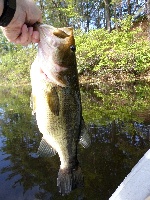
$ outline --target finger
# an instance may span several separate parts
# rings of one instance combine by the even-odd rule
[[[40,35],[38,31],[33,31],[32,38],[31,39],[33,43],[38,43],[40,40]]]
[[[31,37],[33,33],[33,27],[28,27],[29,37]]]
[[[15,42],[15,43],[19,44],[26,45],[26,44],[28,40],[30,44],[31,41],[29,41],[29,33],[28,28],[26,24],[25,23],[22,27],[21,31],[21,35],[19,36],[18,37]]]
[[[32,38],[33,31],[33,27],[28,27],[28,38],[25,42],[24,40],[24,43],[21,44],[24,46],[26,46],[32,42],[31,38]]]
[[[32,42],[33,28],[34,27],[29,27],[28,30],[29,35],[28,36],[28,40],[25,42],[28,44]]]

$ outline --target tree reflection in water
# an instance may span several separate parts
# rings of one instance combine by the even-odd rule
[[[123,104],[124,108],[121,109],[121,105],[118,104],[118,110],[109,102],[113,103],[111,94],[109,100],[106,92],[102,95],[98,88],[90,92],[86,93],[83,86],[82,90],[83,108],[85,121],[87,122],[87,127],[92,139],[92,145],[87,149],[79,148],[79,159],[85,178],[85,185],[84,189],[78,189],[74,191],[69,195],[64,197],[60,196],[57,190],[56,183],[57,175],[60,163],[57,155],[51,158],[38,158],[36,153],[41,139],[41,134],[39,132],[35,122],[35,118],[31,114],[31,110],[29,106],[30,88],[25,87],[23,88],[5,88],[1,89],[0,96],[0,111],[0,158],[1,162],[0,169],[0,183],[4,191],[0,193],[0,199],[10,200],[10,196],[7,191],[10,191],[11,197],[17,200],[22,194],[21,199],[40,199],[44,200],[53,199],[95,199],[108,200],[111,195],[129,172],[132,168],[149,148],[150,127],[149,125],[146,101],[147,96],[143,96],[139,90],[138,92],[142,97],[144,104],[142,104],[139,96],[131,96],[133,101],[129,100],[130,104],[126,102],[129,97],[129,90],[127,90],[128,95],[124,93],[123,96],[117,99]],[[132,105],[132,113],[127,112]],[[130,90],[130,95],[134,92]],[[137,105],[139,105],[139,110],[137,109]]]

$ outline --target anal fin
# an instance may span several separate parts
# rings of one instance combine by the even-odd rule
[[[79,143],[80,144],[85,148],[88,148],[91,144],[91,140],[90,136],[87,131],[87,128],[86,128],[84,120],[82,119],[81,127],[81,131]]]
[[[41,157],[51,157],[55,155],[56,155],[57,152],[51,147],[52,146],[48,144],[45,139],[42,138],[41,143],[40,141],[40,146],[39,146],[37,154]]]

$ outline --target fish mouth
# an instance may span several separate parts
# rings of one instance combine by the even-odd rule
[[[60,38],[55,35],[54,35],[59,29],[56,28],[52,26],[40,23],[36,23],[35,25],[34,23],[34,29],[40,32],[40,41],[38,45],[38,51],[40,59],[42,59],[42,61],[40,64],[40,75],[41,79],[47,81],[45,82],[50,82],[58,85],[62,87],[65,87],[67,82],[66,81],[66,77],[65,75],[68,68],[62,64],[59,64],[56,59],[55,61],[53,58],[53,53],[57,51],[55,50],[58,49],[60,44]]]
[[[43,23],[37,22],[33,24],[33,27],[34,31],[39,31],[39,28],[42,24],[43,26]]]
[[[54,38],[54,32],[57,31],[57,28],[54,27],[49,25],[40,23],[36,23],[35,25],[34,23],[34,29],[38,31],[40,34],[40,38],[39,47],[45,51],[42,46],[43,46],[44,43],[48,44],[47,45],[50,49],[54,49],[58,47],[59,46],[59,42],[55,39]]]
[[[41,23],[37,22],[33,25],[34,30],[39,31],[41,35],[42,34],[46,36],[45,31],[43,29],[45,28],[46,31],[46,29],[52,33],[58,29],[54,27],[53,26]]]
[[[40,27],[45,27],[49,28],[56,29],[56,28],[50,25],[45,24],[38,22],[36,22],[36,24],[35,22],[33,26],[36,30],[37,29]]]
[[[34,23],[33,26],[34,30],[39,30],[41,28],[39,27],[44,27],[48,28],[55,29],[53,26],[45,24],[38,22]]]

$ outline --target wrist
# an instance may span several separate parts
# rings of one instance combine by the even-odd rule
[[[0,17],[2,15],[4,7],[4,0],[0,0]]]
[[[2,13],[0,17],[0,26],[6,27],[11,21],[13,18],[16,11],[16,0],[3,0],[3,8]],[[1,2],[2,4],[2,0],[0,0]]]

